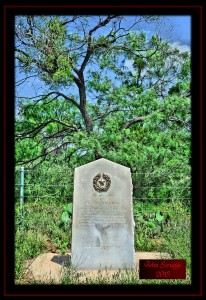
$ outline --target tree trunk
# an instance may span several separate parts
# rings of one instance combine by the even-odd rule
[[[83,118],[85,122],[86,130],[89,134],[93,129],[93,126],[92,121],[87,111],[86,102],[86,96],[84,80],[83,74],[82,73],[80,77],[81,85],[78,85],[80,98],[80,110]]]
[[[88,133],[92,132],[93,128],[92,120],[91,119],[86,110],[86,106],[85,108],[81,109],[81,111],[83,118],[85,122],[86,130]]]

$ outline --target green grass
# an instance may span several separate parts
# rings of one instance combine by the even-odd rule
[[[148,252],[152,251],[159,252],[167,252],[175,259],[185,259],[187,263],[187,280],[139,280],[135,271],[125,272],[120,272],[111,277],[107,276],[102,276],[101,271],[96,278],[87,276],[83,283],[78,273],[69,266],[66,270],[65,276],[62,279],[61,284],[143,284],[191,284],[191,217],[189,209],[180,202],[162,204],[164,203],[155,206],[148,203],[134,203],[135,234],[135,251]],[[16,205],[15,252],[15,270],[16,282],[20,282],[24,277],[24,266],[26,261],[35,257],[42,253],[54,251],[55,253],[64,254],[70,250],[71,246],[71,222],[65,223],[62,222],[62,215],[65,210],[65,203],[59,203],[53,202],[49,204],[37,202],[25,204],[24,209],[24,216],[22,220],[18,205]],[[36,280],[29,283],[32,284],[40,284]]]
[[[63,226],[61,219],[61,215],[63,211],[64,204],[57,203],[49,204],[39,203],[35,202],[24,205],[24,217],[22,218],[19,209],[17,205],[16,212],[15,253],[15,269],[16,279],[22,278],[24,275],[23,269],[24,263],[27,260],[35,257],[42,253],[47,252],[52,249],[57,253],[66,253],[71,243],[71,227]]]
[[[137,204],[134,205],[134,218],[136,223],[135,234],[135,249],[138,251],[149,251],[168,252],[174,256],[177,256],[178,251],[180,256],[181,256],[187,253],[187,256],[190,256],[191,226],[190,213],[188,209],[187,209],[180,203],[163,204],[159,204],[158,206],[143,205]],[[162,214],[162,220],[158,219],[160,211]]]

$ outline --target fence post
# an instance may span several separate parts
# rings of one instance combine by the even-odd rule
[[[23,214],[24,198],[24,167],[21,167],[20,174],[20,206],[22,214]]]

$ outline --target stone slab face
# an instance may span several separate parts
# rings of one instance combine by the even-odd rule
[[[74,182],[73,210],[72,231],[72,250],[71,261],[74,267],[78,269],[114,269],[135,268],[134,236],[132,196],[132,182],[130,169],[118,164],[105,159],[99,159],[75,169]]]

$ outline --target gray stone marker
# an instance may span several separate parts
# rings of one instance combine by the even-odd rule
[[[72,252],[71,259],[72,265],[79,269],[114,269],[135,268],[134,236],[132,194],[132,182],[130,169],[118,164],[102,158],[82,166],[75,169],[74,184],[73,209],[72,232]]]

